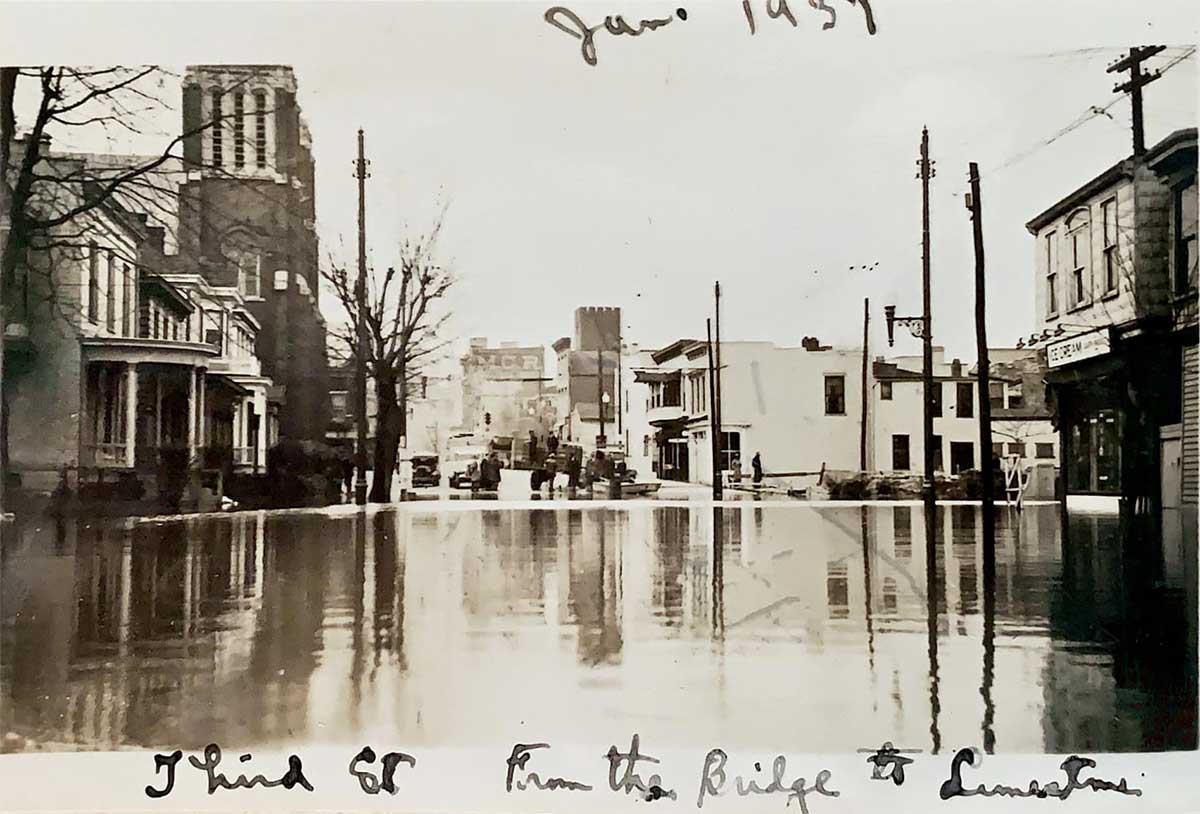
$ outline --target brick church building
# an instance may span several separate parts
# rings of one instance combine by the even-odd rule
[[[319,309],[319,243],[315,228],[315,171],[310,134],[297,103],[297,84],[292,68],[280,65],[189,66],[183,82],[183,121],[185,176],[179,195],[179,263],[199,271],[215,286],[237,286],[261,327],[253,350],[262,361],[262,375],[274,381],[269,398],[278,409],[280,437],[304,440],[322,441],[329,416],[325,325]]]

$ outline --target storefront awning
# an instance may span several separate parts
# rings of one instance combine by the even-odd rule
[[[1067,385],[1081,383],[1109,377],[1121,371],[1124,366],[1124,358],[1118,354],[1110,354],[1103,357],[1088,360],[1069,366],[1050,369],[1046,372],[1045,379],[1046,383],[1052,385]]]
[[[680,381],[682,372],[678,370],[666,371],[634,370],[635,382],[642,383],[667,383]]]

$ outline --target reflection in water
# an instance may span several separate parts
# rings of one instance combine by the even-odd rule
[[[1056,507],[999,510],[993,541],[973,506],[826,507],[749,503],[736,507],[640,505],[442,513],[419,504],[362,514],[244,513],[167,522],[59,523],[17,528],[0,553],[3,624],[0,645],[0,730],[63,748],[176,745],[194,750],[213,740],[241,749],[310,742],[361,743],[373,735],[416,745],[502,745],[525,736],[562,741],[650,732],[662,746],[720,742],[728,748],[777,742],[785,731],[804,731],[803,749],[841,751],[884,739],[937,752],[943,744],[980,743],[986,751],[1114,751],[1194,748],[1196,740],[1196,625],[1194,516],[1148,527],[1101,516],[1059,517]],[[924,564],[911,552],[914,526],[926,537]]]

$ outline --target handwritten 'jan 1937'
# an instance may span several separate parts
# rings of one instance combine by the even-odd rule
[[[603,22],[594,26],[588,26],[572,11],[564,7],[556,6],[547,10],[544,15],[546,22],[573,37],[581,41],[581,54],[586,63],[593,66],[597,64],[597,59],[594,36],[603,30],[612,35],[640,36],[647,31],[653,31],[672,23],[675,19],[686,21],[688,15],[685,9],[681,8],[676,9],[675,13],[665,18],[651,19],[642,19],[635,28],[625,21],[621,15],[606,16]]]
[[[581,55],[588,65],[595,66],[598,62],[595,41],[596,34],[604,32],[616,36],[638,37],[666,26],[677,20],[685,22],[688,18],[688,12],[682,7],[676,9],[674,14],[659,18],[641,19],[635,26],[626,21],[622,15],[607,15],[601,23],[589,26],[576,14],[564,6],[555,6],[548,9],[544,14],[545,21],[580,42]],[[785,19],[794,27],[798,27],[799,23],[787,0],[764,0],[766,13],[769,19]],[[825,13],[828,18],[823,22],[822,30],[828,30],[834,27],[837,21],[837,11],[824,0],[807,0],[807,4],[814,10]],[[867,31],[872,35],[877,31],[870,0],[846,0],[850,5],[861,7],[864,13]],[[742,10],[752,35],[758,32],[753,0],[742,0]]]

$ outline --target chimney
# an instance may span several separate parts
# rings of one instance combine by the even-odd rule
[[[951,377],[958,378],[962,376],[962,364],[960,360],[956,358],[951,362]]]

